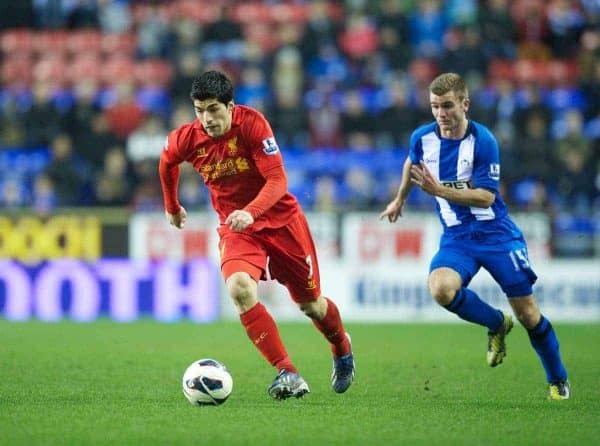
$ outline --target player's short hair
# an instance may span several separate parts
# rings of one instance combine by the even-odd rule
[[[435,78],[431,83],[429,87],[430,92],[438,96],[444,95],[452,91],[459,100],[468,99],[468,90],[465,82],[459,74],[453,73],[443,73]]]
[[[215,99],[224,104],[228,104],[233,98],[233,87],[231,82],[227,76],[221,72],[217,71],[207,71],[195,78],[192,84],[190,95],[192,100],[200,100]]]

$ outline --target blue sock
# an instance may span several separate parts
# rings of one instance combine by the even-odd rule
[[[462,288],[457,291],[453,301],[449,305],[443,306],[448,310],[456,314],[462,319],[485,326],[492,332],[496,332],[502,325],[504,317],[501,311],[494,308],[479,298],[476,293],[466,288]]]
[[[567,380],[567,372],[560,358],[559,343],[554,330],[550,322],[542,315],[540,322],[532,329],[527,331],[532,345],[536,351],[543,365],[549,383]]]

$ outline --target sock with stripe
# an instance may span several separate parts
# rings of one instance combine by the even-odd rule
[[[479,298],[476,293],[466,288],[462,288],[457,291],[452,303],[443,307],[456,314],[462,319],[487,327],[490,332],[496,332],[502,325],[504,318],[503,313],[499,310],[494,308]]]
[[[327,304],[327,310],[324,318],[320,320],[312,319],[313,323],[316,327],[325,337],[331,343],[331,350],[335,358],[338,358],[347,354],[350,353],[350,344],[345,331],[338,308],[333,301],[325,297]]]
[[[278,329],[274,320],[263,304],[259,302],[249,310],[240,315],[240,320],[246,331],[248,336],[255,346],[267,361],[279,370],[285,369],[292,372],[297,373],[297,370],[292,363],[281,340]]]
[[[550,383],[567,380],[567,373],[560,356],[559,343],[552,325],[543,315],[540,321],[533,329],[527,331],[532,345],[539,357],[541,361],[546,374],[547,380]]]

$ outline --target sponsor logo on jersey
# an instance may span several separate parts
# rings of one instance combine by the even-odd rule
[[[500,164],[496,163],[491,163],[490,166],[489,170],[488,175],[491,179],[499,181],[500,177]]]
[[[227,144],[229,151],[230,152],[228,152],[230,156],[235,156],[237,152],[238,149],[237,144],[237,136],[232,138],[227,142]]]
[[[452,181],[440,181],[443,186],[452,188],[457,189],[472,189],[473,187],[471,181],[459,180],[456,180]]]
[[[263,147],[263,152],[268,155],[273,155],[277,153],[278,153],[279,149],[274,137],[270,137],[268,138],[267,138],[262,141]]]
[[[196,158],[199,158],[208,156],[207,152],[205,147],[200,147],[196,149]]]

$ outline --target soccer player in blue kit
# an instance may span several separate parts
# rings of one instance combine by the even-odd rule
[[[387,217],[390,222],[395,222],[402,211],[410,190],[416,185],[435,198],[437,211],[443,227],[439,250],[431,261],[428,282],[429,291],[438,303],[461,318],[488,328],[487,364],[493,367],[499,365],[506,355],[505,339],[513,327],[512,317],[481,300],[478,295],[468,288],[469,282],[482,266],[487,270],[505,293],[516,317],[527,331],[532,345],[541,360],[549,387],[549,399],[562,400],[570,398],[570,389],[566,371],[560,356],[558,339],[551,324],[540,312],[531,288],[537,277],[529,263],[526,243],[520,230],[510,218],[499,192],[500,167],[498,142],[488,128],[467,118],[469,103],[468,90],[463,79],[456,73],[444,73],[433,80],[429,88],[431,110],[436,121],[418,128],[411,135],[409,155],[403,167],[402,178],[397,195],[380,215],[380,219]]]

